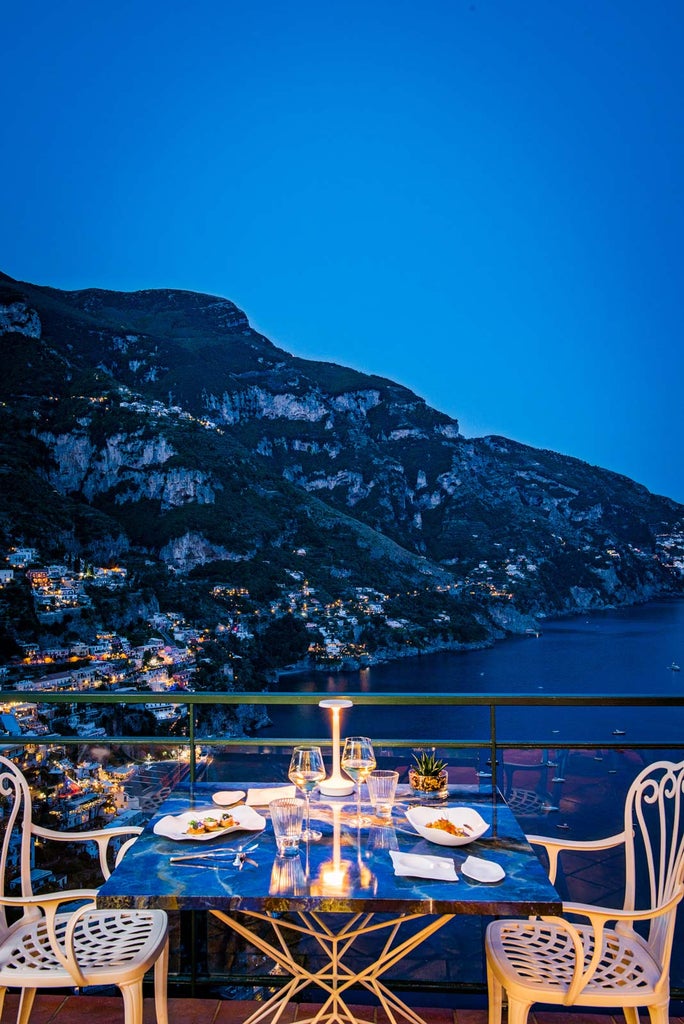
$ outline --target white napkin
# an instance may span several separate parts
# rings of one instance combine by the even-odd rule
[[[395,875],[402,876],[417,877],[448,881],[454,881],[458,879],[454,862],[451,858],[413,854],[390,850],[389,852],[393,863]]]
[[[267,788],[249,788],[247,792],[246,804],[250,806],[263,806],[278,798],[293,798],[296,794],[296,788],[293,784]]]

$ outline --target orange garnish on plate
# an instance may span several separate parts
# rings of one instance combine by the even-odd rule
[[[468,836],[469,826],[458,826],[445,817],[441,817],[432,822],[426,824],[425,828],[433,828],[445,831],[449,834],[459,838]]]

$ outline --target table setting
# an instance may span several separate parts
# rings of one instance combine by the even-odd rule
[[[312,983],[324,991],[323,1001],[313,1020],[331,1024],[350,1011],[344,1000],[350,987],[361,985],[402,1018],[416,1023],[416,1016],[383,981],[383,974],[458,914],[558,914],[561,901],[502,795],[488,785],[474,791],[442,786],[438,800],[400,784],[398,771],[378,769],[371,738],[352,736],[340,744],[330,777],[319,745],[303,743],[292,748],[287,781],[202,783],[173,791],[101,888],[96,901],[102,908],[131,906],[208,912],[277,964],[287,980],[247,1024],[278,1017],[291,998]],[[379,935],[378,954],[360,971],[348,960],[357,941],[367,942]],[[324,953],[318,965],[300,961],[289,949],[304,937]]]
[[[278,880],[275,892],[264,884],[264,897],[288,895],[286,878],[293,877],[292,895],[311,900],[327,897],[354,899],[365,894],[371,877],[376,890],[388,888],[390,875],[402,890],[414,880],[415,895],[425,898],[429,882],[438,890],[464,879],[469,886],[494,887],[506,879],[506,868],[496,860],[496,839],[491,833],[491,824],[475,806],[449,800],[423,802],[421,795],[398,783],[399,772],[372,767],[376,763],[370,738],[353,737],[351,743],[345,742],[340,764],[343,772],[348,756],[355,760],[351,774],[355,776],[353,795],[327,797],[317,791],[325,776],[325,763],[319,746],[303,744],[294,747],[288,772],[290,783],[241,784],[241,788],[196,787],[192,806],[161,814],[150,826],[155,837],[198,849],[169,852],[167,863],[175,868],[209,868],[226,873],[270,870]],[[285,858],[298,858],[301,868],[285,868],[280,862]],[[231,881],[222,876],[220,892],[227,892]]]

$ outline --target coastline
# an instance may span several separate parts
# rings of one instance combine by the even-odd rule
[[[374,666],[383,665],[414,658],[449,652],[461,652],[486,649],[509,636],[503,635],[485,642],[466,644],[454,641],[442,644],[438,643],[427,645],[422,648],[387,648],[360,658],[344,658],[326,663],[308,658],[275,671],[275,684],[285,677],[305,672],[320,673],[335,673],[357,671]]]
[[[277,687],[283,679],[305,673],[333,675],[348,672],[358,672],[366,668],[402,662],[412,658],[419,659],[437,654],[488,650],[506,641],[527,638],[538,638],[542,636],[545,625],[597,616],[607,613],[623,611],[670,602],[678,603],[684,601],[684,593],[659,594],[620,604],[612,603],[598,607],[572,608],[547,616],[541,613],[535,616],[515,615],[516,629],[506,628],[503,624],[486,640],[480,642],[462,643],[457,641],[435,642],[419,649],[402,647],[385,648],[361,658],[343,658],[325,663],[308,658],[274,671],[274,683]]]
[[[525,706],[501,707],[497,714],[497,734],[501,741],[537,739],[544,734],[548,740],[580,742],[584,735],[605,736],[607,743],[614,743],[615,729],[624,730],[627,741],[682,735],[684,712],[656,707],[659,699],[682,693],[684,674],[672,670],[672,663],[684,666],[684,601],[669,596],[660,600],[548,620],[539,638],[510,637],[510,642],[464,651],[439,651],[423,657],[402,658],[370,668],[333,673],[316,669],[282,675],[279,692],[291,695],[289,702],[267,706],[271,725],[261,735],[328,737],[330,724],[318,707],[318,698],[343,696],[355,703],[355,693],[366,697],[349,715],[344,727],[376,738],[379,744],[387,740],[429,737],[432,741],[464,739],[468,741],[487,732],[487,714],[479,705],[449,705],[449,701],[410,705],[410,713],[402,703],[373,703],[373,695],[464,695],[509,694],[528,698]],[[536,706],[534,696],[538,694],[546,705],[550,696],[607,696],[606,706],[577,704],[559,711]],[[618,696],[649,698],[646,706],[621,706]],[[296,699],[300,692],[307,701]]]

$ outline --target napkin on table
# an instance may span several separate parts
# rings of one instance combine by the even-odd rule
[[[461,866],[462,873],[473,880],[487,883],[491,883],[501,881],[505,876],[505,870],[497,863],[485,859],[472,856],[468,856]]]
[[[447,881],[454,881],[458,880],[454,862],[451,858],[437,856],[413,854],[390,850],[390,855],[393,863],[395,875],[401,876],[426,878]]]
[[[246,804],[250,806],[264,806],[278,798],[291,798],[295,796],[297,788],[293,785],[282,785],[280,786],[265,788],[249,788],[247,792]]]

